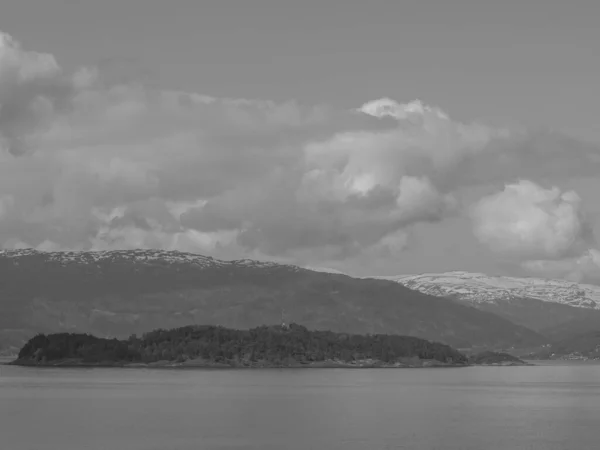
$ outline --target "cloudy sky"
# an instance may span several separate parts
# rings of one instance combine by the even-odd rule
[[[229,1],[155,0],[6,0],[0,18],[0,242],[2,248],[77,249],[154,248],[186,250],[224,258],[250,257],[335,269],[358,275],[387,275],[456,270],[563,278],[600,284],[600,112],[598,108],[600,69],[600,5],[596,2],[506,1],[488,5],[479,1],[360,2],[352,0],[287,2],[260,0]]]

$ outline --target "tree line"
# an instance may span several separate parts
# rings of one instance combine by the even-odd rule
[[[307,363],[331,360],[338,360],[346,362],[369,359],[390,363],[403,358],[415,358],[455,363],[466,363],[466,357],[454,349],[446,345],[414,337],[382,334],[370,335],[359,335],[321,331],[311,331],[296,323],[287,327],[275,326],[263,326],[248,330],[238,330],[215,326],[188,326],[169,330],[159,329],[140,336],[133,335],[126,340],[100,338],[87,334],[70,333],[40,334],[28,341],[20,351],[18,358],[41,363],[60,360],[73,359],[86,363],[149,363],[161,361],[182,362],[198,359],[216,363],[233,363],[237,364],[261,362],[272,364]]]

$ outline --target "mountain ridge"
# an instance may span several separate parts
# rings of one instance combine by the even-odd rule
[[[287,321],[293,321],[309,328],[361,334],[387,333],[408,335],[461,347],[507,348],[516,345],[541,345],[547,340],[538,333],[494,314],[411,290],[392,281],[354,278],[346,275],[311,271],[297,266],[250,260],[224,261],[198,254],[161,250],[121,250],[94,252],[45,252],[34,250],[0,251],[0,299],[3,313],[0,317],[0,337],[6,345],[19,346],[34,333],[78,332],[91,333],[103,337],[124,337],[158,328],[173,328],[200,323],[240,329],[280,322],[283,310]]]
[[[47,262],[56,262],[66,265],[70,263],[91,263],[112,262],[137,260],[141,262],[158,262],[170,264],[192,264],[202,267],[214,267],[227,265],[238,266],[271,267],[286,267],[292,270],[308,270],[295,265],[281,264],[269,261],[263,261],[248,259],[224,260],[189,252],[183,252],[175,250],[145,249],[79,251],[44,251],[33,249],[19,249],[15,250],[0,250],[0,258],[15,259],[26,257],[41,257]]]
[[[600,286],[579,283],[563,280],[528,277],[490,276],[482,273],[459,271],[451,271],[440,273],[425,273],[414,275],[383,276],[375,276],[370,278],[391,280],[423,293],[440,297],[450,297],[474,303],[491,303],[521,298],[528,298],[580,308],[600,310]]]

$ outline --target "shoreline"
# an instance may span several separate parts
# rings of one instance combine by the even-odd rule
[[[431,369],[477,367],[511,367],[534,366],[536,365],[528,362],[523,364],[515,363],[504,364],[500,363],[484,364],[455,364],[443,363],[436,361],[426,360],[421,364],[415,364],[399,363],[389,364],[377,362],[371,362],[362,364],[332,361],[326,361],[311,363],[301,363],[281,365],[269,364],[256,364],[252,365],[198,362],[182,363],[165,362],[145,363],[87,363],[76,361],[59,361],[48,363],[43,363],[28,361],[19,361],[18,359],[4,364],[12,366],[39,368],[68,368],[73,369],[102,368],[137,369],[196,370],[201,369],[226,370],[285,369],[411,369],[421,369],[426,368]]]
[[[277,364],[259,362],[252,364],[224,363],[201,361],[190,361],[183,363],[179,363],[168,361],[160,361],[152,363],[128,363],[116,362],[88,363],[70,360],[62,360],[43,363],[18,359],[6,364],[14,366],[29,367],[76,368],[112,368],[135,369],[235,369],[245,370],[254,369],[307,369],[330,368],[346,368],[350,369],[373,368],[389,369],[400,368],[450,368],[467,367],[469,364],[456,364],[442,363],[438,361],[426,360],[419,364],[401,363],[401,362],[390,364],[377,361],[367,361],[360,363],[351,363],[340,361],[322,361],[307,363]]]

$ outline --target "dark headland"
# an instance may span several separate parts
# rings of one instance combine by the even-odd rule
[[[63,333],[45,335],[40,333],[25,344],[11,365],[46,367],[129,367],[194,368],[342,368],[384,368],[463,367],[475,364],[489,364],[496,354],[489,352],[484,359],[469,358],[448,345],[408,336],[378,334],[374,335],[360,335],[322,331],[312,331],[295,323],[288,326],[264,326],[246,330],[238,330],[217,326],[190,326],[167,330],[159,329],[138,337],[134,335],[125,340],[100,338],[87,334]],[[524,365],[523,361],[510,356],[512,365]],[[494,358],[504,360],[504,356]]]

